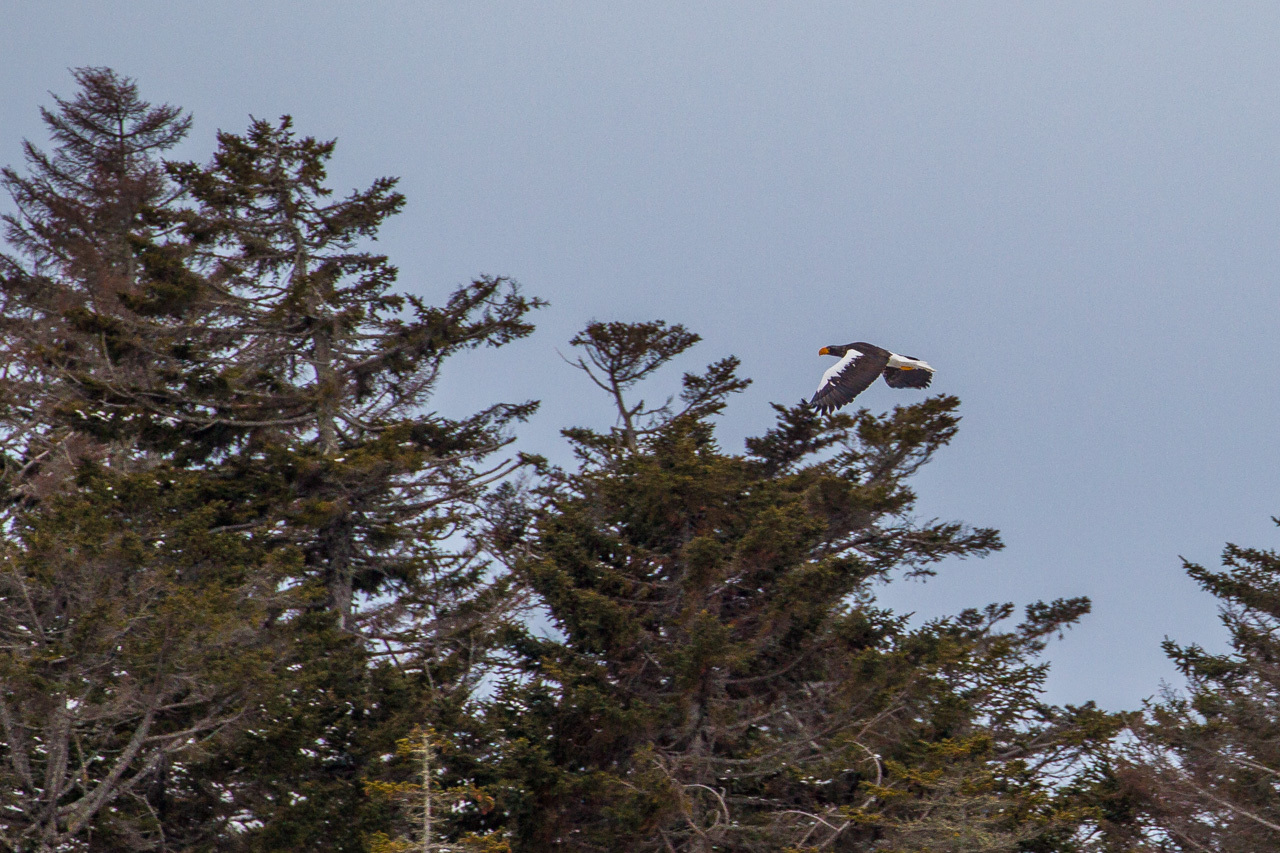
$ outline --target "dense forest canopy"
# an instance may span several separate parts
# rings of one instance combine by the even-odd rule
[[[373,249],[379,227],[405,204],[392,177],[337,198],[325,178],[336,144],[302,135],[286,117],[219,134],[207,162],[166,159],[193,126],[181,108],[146,102],[136,82],[105,68],[78,68],[75,93],[42,110],[51,148],[26,142],[24,164],[0,172],[8,197],[0,282],[0,845],[11,851],[143,850],[540,851],[1262,851],[1280,843],[1279,556],[1230,545],[1222,571],[1185,567],[1221,604],[1234,649],[1223,655],[1169,641],[1188,684],[1129,714],[1044,703],[1045,646],[1089,613],[1088,598],[992,605],[919,624],[877,602],[882,587],[1003,548],[996,530],[916,517],[912,476],[957,434],[960,400],[942,393],[881,412],[819,414],[806,405],[777,406],[740,452],[718,442],[715,419],[747,384],[731,355],[674,380],[669,363],[698,344],[697,333],[667,320],[589,322],[569,343],[587,406],[617,415],[607,432],[566,424],[564,464],[519,452],[519,428],[537,402],[491,400],[461,419],[434,412],[431,393],[454,359],[527,336],[543,303],[506,277],[480,277],[432,300],[434,282],[399,283],[395,265]]]

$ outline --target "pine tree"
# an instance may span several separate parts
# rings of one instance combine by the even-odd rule
[[[1051,769],[1065,772],[1078,758],[1083,724],[1114,732],[1115,724],[1093,710],[1050,709],[1037,700],[1046,668],[1034,659],[1046,640],[1088,611],[1084,598],[1034,605],[1020,626],[1001,628],[1013,609],[1003,604],[910,629],[905,619],[875,605],[874,587],[894,574],[923,575],[945,557],[983,555],[1001,546],[996,531],[910,519],[915,497],[906,480],[955,434],[957,400],[939,396],[885,415],[819,416],[806,406],[777,407],[778,424],[737,456],[719,449],[709,420],[743,384],[729,358],[685,378],[679,397],[651,410],[627,400],[628,390],[698,340],[679,325],[594,323],[572,341],[586,353],[576,364],[612,396],[620,421],[612,433],[566,430],[580,461],[577,471],[548,470],[537,500],[523,509],[511,493],[494,535],[520,580],[536,593],[560,636],[525,633],[512,644],[528,675],[504,681],[486,712],[500,747],[497,768],[466,768],[495,799],[513,850],[1018,850],[1067,838],[1086,812],[1056,794]]]
[[[1139,804],[1131,824],[1140,828],[1151,849],[1232,853],[1275,849],[1280,843],[1280,662],[1280,556],[1275,551],[1227,545],[1219,572],[1185,561],[1185,570],[1201,587],[1220,600],[1222,620],[1229,632],[1231,652],[1215,654],[1196,644],[1184,645],[1166,639],[1164,649],[1187,679],[1185,694],[1169,689],[1162,699],[1149,705],[1144,720],[1134,725],[1135,740],[1121,750],[1120,793]]]
[[[402,831],[394,836],[378,832],[369,840],[370,853],[434,853],[438,851],[489,853],[506,853],[510,848],[494,833],[446,841],[441,826],[449,822],[448,817],[462,806],[475,806],[485,811],[493,806],[491,799],[473,786],[443,787],[440,781],[444,764],[440,759],[440,748],[449,746],[432,729],[418,727],[397,743],[396,762],[408,778],[395,782],[372,780],[367,783],[368,788],[378,796],[399,805]]]

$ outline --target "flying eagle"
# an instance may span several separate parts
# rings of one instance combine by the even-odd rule
[[[915,358],[899,355],[877,346],[862,341],[845,345],[832,345],[821,348],[818,354],[839,356],[840,360],[825,372],[818,389],[809,403],[821,412],[831,412],[847,404],[873,383],[881,374],[889,386],[895,388],[927,388],[932,380],[933,368],[925,362]]]

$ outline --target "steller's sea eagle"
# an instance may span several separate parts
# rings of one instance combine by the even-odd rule
[[[846,345],[833,345],[820,348],[819,355],[837,355],[841,359],[824,373],[818,389],[809,403],[821,412],[831,412],[847,404],[873,383],[881,374],[889,386],[895,388],[927,388],[932,380],[933,368],[925,362],[915,358],[899,355],[877,346],[862,341]]]

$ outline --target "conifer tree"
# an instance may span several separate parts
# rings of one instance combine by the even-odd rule
[[[391,290],[396,270],[362,246],[403,202],[390,179],[335,202],[323,182],[332,144],[294,136],[289,122],[253,124],[246,136],[223,134],[211,164],[161,164],[156,157],[185,134],[188,122],[175,108],[147,106],[132,83],[104,68],[76,72],[84,92],[46,115],[59,148],[47,157],[28,145],[31,176],[3,173],[20,211],[8,223],[16,256],[6,256],[1,290],[7,309],[0,335],[8,393],[0,410],[12,531],[39,530],[40,538],[11,540],[0,615],[6,635],[0,692],[10,699],[0,787],[13,784],[15,810],[34,803],[55,810],[26,820],[19,850],[33,838],[104,839],[138,849],[360,849],[388,815],[363,789],[365,771],[416,723],[458,715],[478,679],[494,626],[502,623],[507,593],[466,540],[477,497],[518,463],[498,458],[508,428],[533,406],[495,404],[472,416],[450,421],[425,409],[443,361],[469,347],[504,344],[531,331],[525,315],[537,305],[506,279],[484,278],[456,289],[441,307]],[[117,574],[94,568],[97,549],[72,546],[57,571],[37,571],[36,544],[122,536],[136,558],[135,528],[148,542],[243,542],[241,556],[192,577],[178,551],[111,563]],[[130,700],[105,703],[120,721],[78,695],[126,695],[108,677],[160,666],[127,644],[91,667],[96,648],[116,633],[149,634],[165,617],[178,621],[165,644],[168,681],[131,683]],[[206,659],[184,638],[218,625],[262,668],[237,679],[212,642]],[[35,719],[62,695],[97,714],[95,726],[44,731]],[[40,781],[61,778],[58,737],[99,758],[58,794]],[[84,659],[65,688],[40,667]],[[98,627],[97,612],[137,614],[140,625]],[[36,643],[28,633],[47,623],[62,645]],[[24,615],[27,599],[49,602],[50,615]],[[209,687],[174,700],[173,681]],[[187,604],[186,610],[166,609],[137,590]],[[166,482],[182,482],[179,497],[151,497]],[[137,710],[146,701],[165,712],[163,725]],[[148,738],[146,750],[129,751],[129,732]],[[168,738],[187,715],[190,738]],[[126,492],[142,503],[122,507],[112,496]],[[108,784],[92,784],[107,760]],[[41,705],[41,685],[57,691]]]
[[[391,289],[398,271],[385,258],[361,247],[405,201],[389,177],[337,201],[324,181],[334,144],[296,135],[288,116],[277,123],[255,120],[245,135],[219,133],[219,150],[210,164],[175,163],[170,171],[197,203],[184,224],[211,290],[221,336],[219,349],[205,358],[202,386],[190,392],[200,403],[188,418],[211,433],[233,437],[240,462],[288,489],[269,498],[289,510],[272,518],[280,536],[304,551],[310,576],[324,585],[328,607],[345,630],[374,631],[374,622],[356,617],[356,600],[394,586],[400,602],[408,600],[426,565],[442,555],[430,547],[466,524],[459,509],[473,500],[483,485],[512,471],[512,463],[487,461],[509,441],[503,430],[532,411],[532,404],[496,404],[456,422],[424,410],[444,361],[460,351],[480,346],[499,346],[531,332],[526,314],[541,302],[523,297],[514,282],[485,277],[457,289],[442,307]]]
[[[220,849],[363,849],[366,839],[387,826],[386,809],[365,794],[364,772],[415,724],[458,707],[476,682],[492,621],[500,621],[505,591],[484,577],[484,565],[464,542],[473,500],[488,479],[504,476],[512,464],[485,461],[506,443],[505,427],[531,410],[530,405],[493,407],[455,422],[423,409],[444,359],[468,347],[502,344],[531,331],[523,316],[533,307],[507,279],[482,279],[456,290],[443,307],[390,291],[396,272],[385,259],[360,247],[403,202],[390,179],[340,201],[326,201],[325,166],[334,145],[295,136],[287,119],[275,125],[256,121],[246,135],[219,134],[219,151],[210,165],[170,164],[167,170],[187,206],[164,210],[165,221],[181,226],[174,258],[195,293],[180,320],[186,338],[166,366],[167,387],[119,384],[112,390],[144,420],[170,428],[163,449],[175,463],[200,472],[205,488],[224,508],[217,527],[260,541],[268,565],[286,567],[261,630],[276,642],[270,678],[243,699],[239,724],[212,748],[186,755],[157,784],[166,807],[160,819],[164,837],[176,850],[216,843]]]
[[[26,143],[27,175],[6,167],[0,176],[17,209],[4,220],[11,253],[0,256],[0,421],[6,537],[0,556],[0,789],[4,789],[4,841],[13,849],[71,849],[84,841],[143,849],[163,843],[164,777],[243,718],[246,705],[271,671],[273,634],[262,630],[279,578],[259,540],[227,529],[227,508],[208,479],[169,465],[137,401],[147,394],[167,396],[173,381],[165,370],[189,314],[199,295],[181,261],[186,249],[167,224],[178,194],[158,157],[185,136],[190,122],[177,108],[146,103],[132,81],[100,67],[73,71],[81,91],[41,113],[56,145],[50,154]]]
[[[6,166],[0,173],[0,181],[12,197],[17,212],[4,215],[5,235],[15,254],[0,255],[0,439],[6,499],[42,497],[69,481],[78,462],[104,459],[118,468],[137,464],[168,430],[135,404],[145,395],[164,397],[173,377],[164,368],[179,356],[197,321],[182,322],[200,293],[180,259],[185,250],[166,215],[178,195],[159,158],[187,134],[191,120],[174,106],[153,106],[140,98],[135,82],[104,68],[82,68],[73,72],[81,91],[72,99],[55,98],[57,109],[40,111],[56,146],[51,154],[26,141],[27,175]]]
[[[612,396],[620,423],[610,435],[583,429],[566,430],[581,463],[575,471],[549,470],[533,506],[508,495],[494,534],[518,578],[536,593],[560,636],[522,635],[512,646],[529,675],[504,682],[487,709],[487,721],[500,733],[497,771],[471,767],[462,772],[482,775],[514,850],[1019,850],[1068,838],[1086,812],[1056,793],[1053,775],[1077,762],[1084,726],[1114,732],[1115,722],[1092,710],[1047,708],[1037,699],[1046,668],[1034,659],[1046,641],[1088,611],[1085,598],[1033,605],[1020,625],[1003,627],[1013,608],[996,606],[915,627],[874,603],[874,586],[896,574],[923,575],[946,556],[979,556],[1001,547],[996,531],[910,518],[915,497],[906,480],[955,434],[957,400],[939,396],[880,417],[867,412],[821,417],[804,405],[777,408],[778,424],[736,456],[717,446],[710,419],[743,384],[729,358],[684,378],[679,398],[650,410],[627,399],[629,389],[698,340],[679,325],[594,323],[572,341],[586,353],[576,364]]]
[[[173,416],[207,444],[192,448],[237,495],[245,528],[268,532],[277,549],[300,555],[291,587],[300,604],[289,622],[296,646],[283,660],[294,675],[258,705],[256,729],[199,768],[210,784],[187,792],[197,822],[238,828],[245,848],[358,850],[383,824],[385,808],[366,794],[364,775],[413,725],[457,715],[481,677],[491,634],[506,619],[507,585],[491,576],[468,538],[483,490],[521,463],[497,455],[510,440],[506,430],[533,410],[533,404],[496,404],[456,421],[426,409],[436,380],[447,358],[472,347],[501,345],[531,332],[526,314],[540,304],[504,278],[482,278],[456,289],[441,307],[392,289],[397,273],[384,256],[366,250],[382,222],[404,205],[390,178],[335,201],[324,181],[334,144],[296,135],[288,117],[276,123],[254,121],[245,135],[222,133],[212,162],[171,164],[170,172],[193,201],[182,226],[207,289],[217,340],[186,385],[187,408]]]
[[[1280,843],[1280,668],[1280,556],[1275,551],[1227,544],[1219,571],[1185,561],[1186,573],[1221,602],[1221,615],[1230,637],[1230,652],[1214,653],[1199,645],[1165,640],[1165,650],[1187,679],[1185,693],[1169,689],[1160,700],[1149,705],[1144,720],[1134,725],[1135,740],[1120,751],[1124,760],[1117,771],[1122,784],[1117,793],[1136,805],[1129,828],[1136,826],[1151,849],[1235,853],[1275,849]],[[1114,834],[1125,834],[1122,824]]]
[[[210,499],[201,477],[163,466],[127,475],[95,465],[81,468],[75,488],[47,498],[38,512],[26,512],[12,520],[0,557],[0,846],[13,852],[97,849],[170,849],[165,825],[175,804],[167,793],[167,779],[235,728],[264,686],[274,683],[275,660],[283,647],[276,632],[262,630],[271,608],[281,606],[275,587],[282,575],[257,539],[218,529],[224,507]]]

